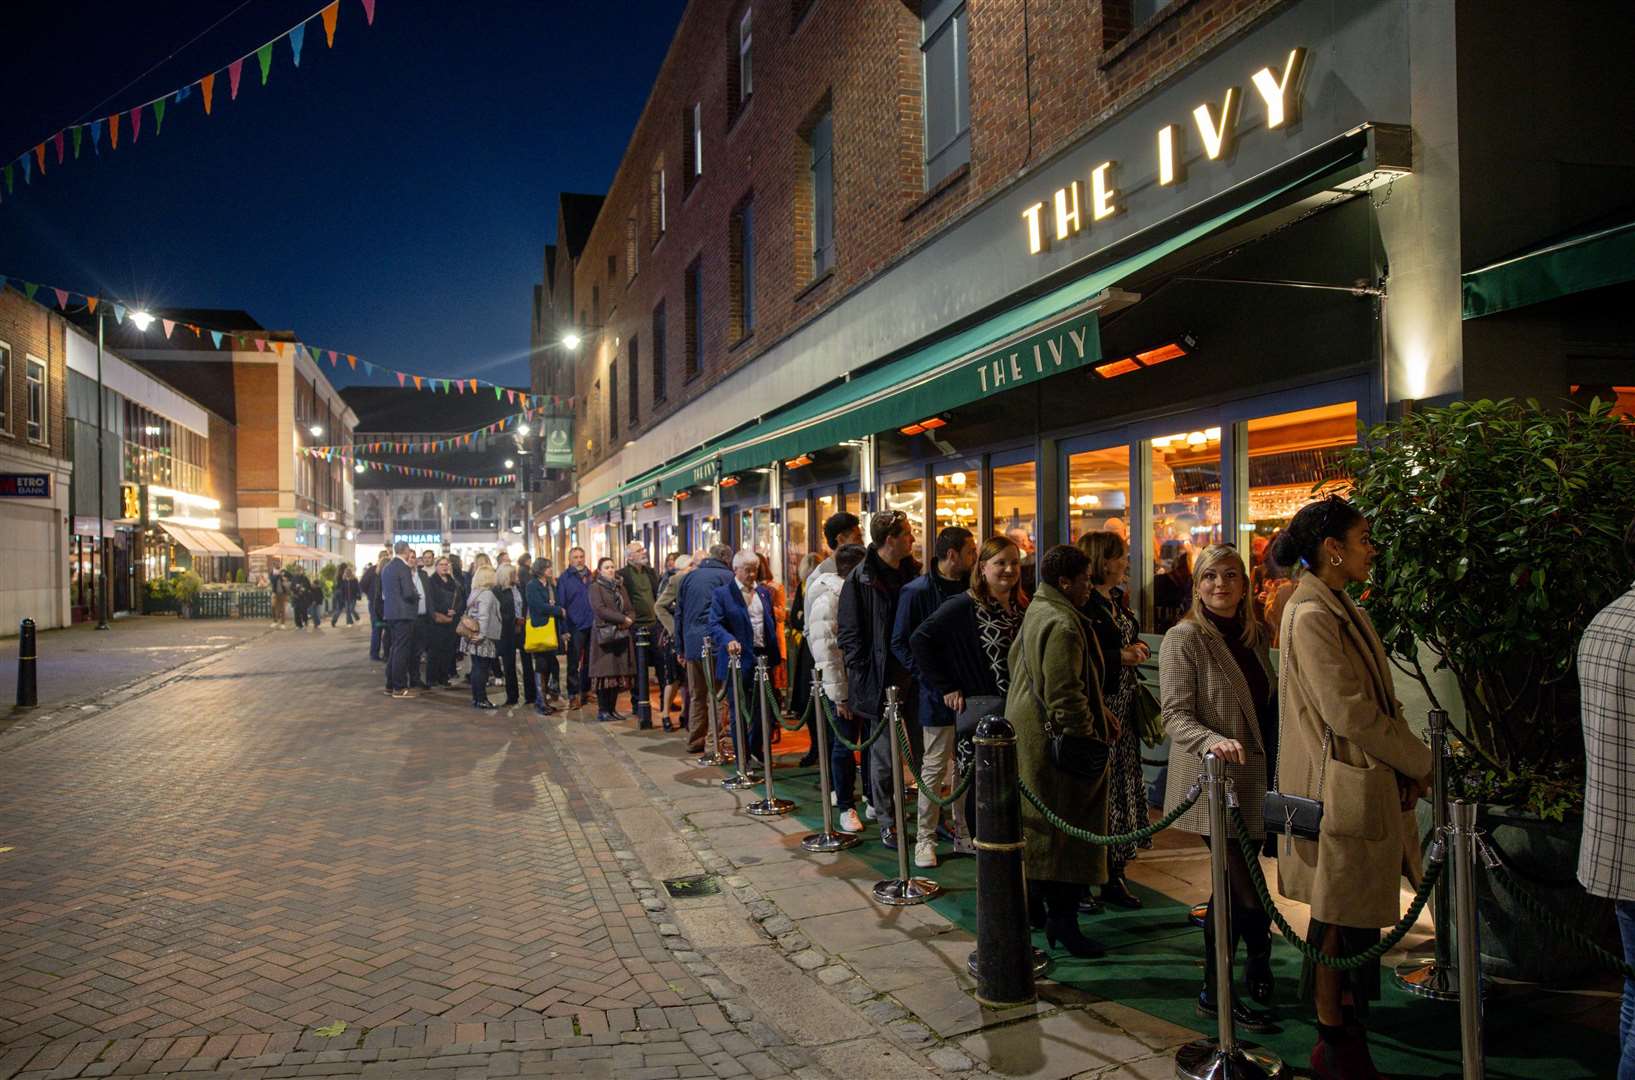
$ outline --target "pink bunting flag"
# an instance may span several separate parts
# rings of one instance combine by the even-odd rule
[[[508,403],[515,404],[515,391],[508,389],[506,392]]]
[[[256,338],[255,341],[258,352],[266,352],[267,344],[264,338]]]
[[[366,23],[372,26],[375,9],[375,0],[361,0],[366,16]]]
[[[402,372],[397,372],[396,376],[401,388],[405,385],[406,375]],[[349,361],[351,358],[349,355]]]
[[[244,58],[240,58],[232,62],[228,67],[230,86],[230,99],[236,100],[242,73]]]
[[[338,353],[334,350],[328,350],[328,354],[332,367],[338,366]]]
[[[55,293],[60,309],[66,310],[69,294],[66,290],[53,288],[53,292]]]
[[[132,144],[139,140],[143,108],[139,106],[130,110],[132,137]]]
[[[60,131],[52,138],[55,144],[57,165],[62,165],[64,161],[64,132]]]
[[[168,341],[171,337],[175,325],[174,321],[166,319],[161,319],[164,335]]]

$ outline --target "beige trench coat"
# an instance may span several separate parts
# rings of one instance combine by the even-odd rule
[[[1226,774],[1239,801],[1241,815],[1254,837],[1263,836],[1262,816],[1267,774],[1267,753],[1250,687],[1222,636],[1190,617],[1172,628],[1163,639],[1160,652],[1161,711],[1170,740],[1165,799],[1166,813],[1179,805],[1202,774],[1202,756],[1223,740],[1237,740],[1245,749],[1246,765],[1226,764]],[[1208,800],[1200,799],[1174,826],[1185,831],[1208,835]],[[1272,674],[1264,641],[1254,651],[1270,682]]]
[[[1310,572],[1302,578],[1284,612],[1280,636],[1279,710],[1281,730],[1278,769],[1280,791],[1322,798],[1325,808],[1319,841],[1294,840],[1291,852],[1279,842],[1279,890],[1285,897],[1310,904],[1313,917],[1329,924],[1361,928],[1386,927],[1401,915],[1399,884],[1404,874],[1417,881],[1421,860],[1413,812],[1401,810],[1397,778],[1425,778],[1433,765],[1429,748],[1411,731],[1395,696],[1390,664],[1373,626],[1347,595],[1337,594]],[[1324,767],[1324,724],[1333,729],[1331,753]]]

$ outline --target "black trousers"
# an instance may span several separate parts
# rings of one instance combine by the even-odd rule
[[[567,664],[565,694],[570,697],[589,694],[591,690],[590,675],[591,629],[571,628],[568,632]]]
[[[394,691],[405,689],[410,685],[410,671],[415,619],[397,619],[387,622],[388,638],[388,658],[386,674],[386,689]]]
[[[525,703],[532,704],[537,700],[537,689],[535,667],[535,655],[519,647],[518,651],[523,689]]]
[[[419,616],[413,621],[410,646],[409,673],[410,686],[423,688],[427,686],[423,673],[433,630],[433,625],[429,616]]]
[[[490,664],[497,664],[503,677],[507,704],[516,704],[519,698],[517,655],[519,650],[516,634],[502,634],[497,644],[497,656]]]
[[[451,681],[455,673],[454,663],[458,647],[458,639],[455,623],[438,623],[433,621],[428,624],[429,635],[426,657],[426,682],[431,685],[439,685]]]

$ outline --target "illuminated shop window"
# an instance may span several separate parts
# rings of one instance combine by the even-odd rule
[[[1153,577],[1147,603],[1151,617],[1143,621],[1145,631],[1161,634],[1177,623],[1189,605],[1192,589],[1191,565],[1196,553],[1222,539],[1221,496],[1221,430],[1216,426],[1156,437],[1151,440],[1151,480]]]
[[[967,470],[957,470],[936,475],[934,479],[934,516],[937,529],[953,525],[963,526],[975,533],[979,532],[982,493],[980,470],[974,468]]]
[[[923,478],[917,477],[883,485],[882,510],[900,510],[906,514],[914,532],[913,557],[923,565],[927,539],[925,484]],[[865,525],[865,539],[869,539],[868,530]]]

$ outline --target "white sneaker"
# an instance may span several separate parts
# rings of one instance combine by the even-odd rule
[[[953,850],[955,854],[968,855],[975,855],[977,851],[972,836],[963,833],[955,837],[953,844]]]
[[[838,805],[838,797],[835,791],[831,790],[829,798],[831,807]]]
[[[842,832],[851,833],[860,833],[864,830],[864,826],[855,809],[848,809],[840,815],[838,826]]]
[[[869,803],[865,809],[865,814],[868,820],[877,820],[877,815],[874,807],[872,803]]]
[[[934,843],[929,843],[921,841],[916,843],[914,861],[916,867],[928,869],[938,867],[938,859]]]

